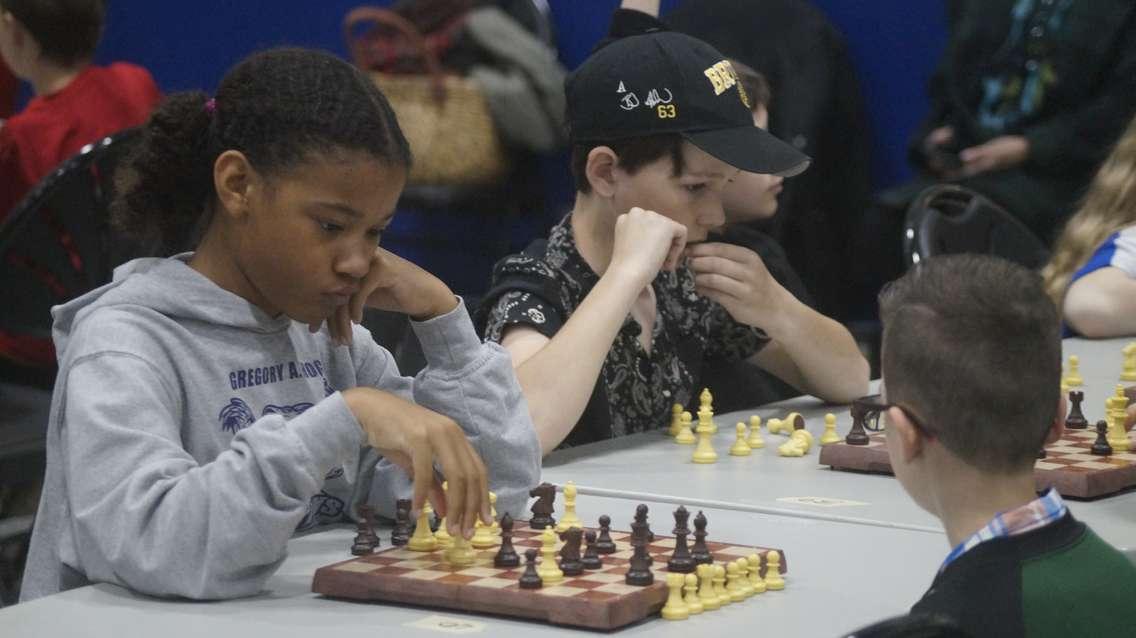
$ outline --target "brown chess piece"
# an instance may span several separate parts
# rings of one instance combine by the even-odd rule
[[[514,521],[508,513],[505,513],[500,520],[499,524],[501,529],[501,544],[497,553],[494,558],[494,566],[511,568],[519,566],[520,562],[520,557],[516,552],[512,543]]]
[[[646,522],[640,522],[637,513],[636,519],[632,524],[631,543],[633,547],[633,554],[629,562],[629,568],[625,576],[626,584],[636,586],[648,586],[654,582],[653,573],[650,568],[651,560],[647,549],[648,543],[646,535]],[[646,507],[642,505],[638,507]]]
[[[845,443],[849,445],[854,445],[861,446],[869,444],[870,439],[864,428],[864,420],[866,415],[866,411],[865,407],[854,401],[850,411],[852,418],[852,427],[849,433],[845,438]]]
[[[697,565],[693,559],[687,544],[687,536],[691,533],[688,524],[689,512],[682,505],[674,512],[675,526],[673,532],[675,539],[675,546],[672,556],[668,561],[667,566],[668,571],[680,573],[693,573]]]
[[[1107,431],[1108,427],[1107,422],[1103,420],[1099,420],[1096,425],[1097,437],[1090,450],[1091,454],[1101,456],[1109,456],[1114,452],[1107,439]]]
[[[374,531],[372,518],[373,510],[370,506],[364,505],[359,507],[359,517],[357,523],[357,534],[354,539],[351,551],[353,555],[359,556],[371,554],[380,545],[380,541]]]
[[[702,511],[699,511],[694,520],[695,529],[694,533],[695,541],[691,549],[691,557],[696,564],[713,564],[713,558],[706,544],[706,535],[707,520]]]
[[[580,548],[582,537],[582,529],[577,527],[573,527],[560,534],[560,538],[565,542],[559,553],[560,559],[560,568],[565,576],[577,576],[582,574],[584,569],[580,553]]]
[[[532,516],[530,520],[530,528],[540,530],[548,527],[555,526],[556,522],[552,515],[554,511],[554,502],[556,490],[555,485],[545,482],[529,491],[530,496],[537,499],[531,507]]]
[[[599,518],[600,530],[598,538],[596,542],[596,550],[598,554],[611,554],[617,551],[616,545],[610,536],[610,517],[602,514]]]
[[[410,535],[410,519],[411,499],[398,499],[396,502],[394,525],[391,534],[391,543],[395,546],[405,546],[408,542]]]
[[[1068,395],[1070,406],[1069,413],[1065,421],[1065,428],[1070,429],[1078,430],[1088,428],[1088,423],[1083,414],[1081,406],[1084,398],[1083,391],[1071,390]]]
[[[648,515],[648,508],[645,504],[641,504],[636,507],[635,521],[632,525],[632,529],[635,530],[635,523],[639,524],[642,530],[642,538],[645,545],[654,541],[654,534],[650,529],[649,524],[647,519]],[[648,564],[653,563],[653,558],[648,551],[645,556]]]
[[[585,535],[586,546],[584,554],[581,559],[581,564],[585,570],[595,570],[603,568],[603,563],[597,550],[597,537],[594,531],[588,530]]]
[[[1047,457],[1047,452],[1046,450],[1043,446],[1039,451],[1037,455],[1038,460],[1039,459],[1043,459]]]
[[[542,587],[543,582],[537,572],[536,565],[537,550],[533,548],[525,550],[526,565],[523,573],[519,580],[519,587],[522,589],[538,589]]]

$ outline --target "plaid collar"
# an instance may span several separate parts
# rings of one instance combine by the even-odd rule
[[[1068,510],[1057,491],[1051,487],[1041,496],[1015,509],[997,514],[990,522],[952,549],[939,569],[940,573],[961,555],[983,542],[997,538],[1011,537],[1041,528],[1054,522],[1065,516]]]

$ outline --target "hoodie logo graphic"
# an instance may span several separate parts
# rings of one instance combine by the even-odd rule
[[[229,402],[220,412],[219,417],[222,431],[234,434],[251,425],[256,419],[253,411],[246,402],[239,398],[233,397]],[[272,414],[279,414],[288,419],[297,416],[314,405],[308,401],[289,405],[269,405],[264,408],[261,414],[262,417]]]
[[[339,522],[342,518],[345,507],[344,501],[322,490],[312,497],[309,503],[308,511],[298,524],[296,528],[297,531],[305,530],[314,526]]]

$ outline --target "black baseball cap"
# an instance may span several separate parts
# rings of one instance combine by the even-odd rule
[[[677,32],[658,31],[618,39],[594,52],[566,81],[567,116],[571,141],[575,144],[602,142],[667,133],[676,133],[715,158],[747,172],[791,176],[803,172],[811,161],[809,157],[754,124],[749,99],[724,55],[705,42]]]

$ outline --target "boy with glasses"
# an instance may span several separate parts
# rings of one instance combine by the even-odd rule
[[[884,290],[879,298],[883,332],[881,395],[856,401],[867,429],[883,428],[894,473],[913,500],[941,520],[952,547],[930,588],[912,610],[915,614],[946,615],[974,636],[1128,635],[1136,625],[1136,610],[1128,602],[1136,586],[1136,566],[1072,516],[1055,489],[1036,494],[1032,468],[1040,448],[1062,436],[1065,401],[1060,394],[1061,347],[1058,316],[1037,274],[1002,259],[976,255],[953,255],[928,259]]]

